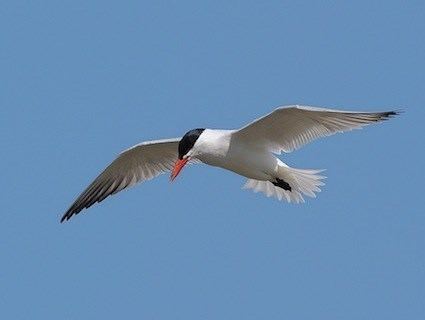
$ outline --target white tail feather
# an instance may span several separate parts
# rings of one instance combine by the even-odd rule
[[[290,191],[274,185],[273,182],[250,179],[249,178],[243,188],[246,189],[253,189],[254,192],[262,192],[268,197],[272,196],[280,200],[285,200],[288,202],[293,202],[297,203],[304,202],[303,194],[310,197],[316,197],[316,193],[321,191],[320,186],[325,185],[321,180],[327,178],[318,174],[325,170],[311,170],[291,168],[282,163],[279,167],[279,178],[283,180],[289,184],[292,190]]]

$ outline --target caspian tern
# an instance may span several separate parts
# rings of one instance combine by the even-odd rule
[[[398,111],[374,112],[361,112],[336,110],[303,106],[287,106],[277,108],[272,112],[237,130],[194,129],[189,131],[181,138],[150,141],[140,143],[122,152],[81,194],[61,218],[61,222],[68,220],[74,215],[111,195],[140,182],[152,179],[162,173],[171,172],[170,178],[172,182],[188,162],[200,162],[229,170],[248,178],[244,187],[279,199],[297,203],[304,202],[303,195],[314,197],[324,183],[322,181],[325,177],[319,174],[322,170],[296,169],[288,166],[274,155],[284,152],[289,153],[318,138],[362,127],[372,123],[388,119],[398,114]]]

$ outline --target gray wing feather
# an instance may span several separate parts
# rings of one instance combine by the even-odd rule
[[[397,111],[373,112],[366,112],[346,111],[304,106],[289,106],[285,107],[279,107],[269,114],[252,122],[235,132],[234,136],[251,144],[255,144],[263,146],[269,151],[274,153],[291,152],[318,138],[332,135],[339,132],[349,131],[354,129],[358,129],[370,124],[388,119],[400,113]]]
[[[124,151],[94,180],[80,195],[65,213],[61,219],[61,222],[68,220],[74,215],[78,214],[82,209],[91,207],[94,203],[102,201],[109,196],[134,185],[139,182],[149,180],[163,173],[170,171],[178,156],[178,144],[181,138],[170,139],[144,142]]]

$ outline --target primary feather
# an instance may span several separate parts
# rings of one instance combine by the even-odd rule
[[[139,182],[149,180],[162,173],[170,171],[177,158],[177,149],[180,138],[169,139],[143,142],[124,151],[87,187],[80,195],[62,217],[61,222],[68,220],[74,215],[79,213],[83,208],[88,208],[97,202],[101,202],[107,197],[124,189],[132,186]]]
[[[397,111],[379,112],[365,112],[345,111],[311,107],[305,106],[291,106],[287,107],[280,107],[265,116],[258,119],[238,130],[236,134],[239,138],[248,141],[256,141],[257,144],[264,147],[269,151],[274,153],[291,152],[316,139],[337,133],[361,128],[369,124],[388,119],[397,114]]]

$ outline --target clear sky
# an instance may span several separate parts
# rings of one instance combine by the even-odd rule
[[[389,319],[425,319],[425,204],[424,198],[425,36],[425,5],[423,1],[331,1],[327,2],[277,1],[17,1],[5,0],[0,7],[0,130],[2,175],[0,229],[0,317],[4,319]],[[180,136],[193,127],[236,128],[272,110],[276,106],[295,103],[334,108],[375,111],[402,108],[405,114],[379,125],[318,141],[282,158],[293,167],[327,169],[326,185],[318,197],[300,205],[291,205],[240,189],[245,179],[229,172],[203,165],[188,167],[172,185],[165,175],[112,197],[61,225],[58,220],[79,193],[121,150],[145,140]]]

